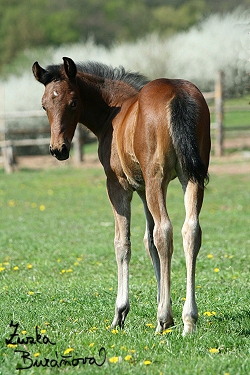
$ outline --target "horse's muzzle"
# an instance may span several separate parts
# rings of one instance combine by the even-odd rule
[[[56,157],[59,161],[65,160],[69,158],[69,149],[65,143],[63,143],[61,147],[61,149],[55,148],[53,148],[50,144],[50,152],[52,156]]]

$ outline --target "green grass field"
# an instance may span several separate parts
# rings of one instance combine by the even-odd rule
[[[55,170],[37,171],[22,171],[8,176],[0,170],[0,272],[0,371],[0,375],[27,374],[98,374],[227,375],[250,374],[250,261],[249,257],[250,239],[249,235],[250,221],[250,175],[212,175],[207,190],[201,218],[201,225],[203,229],[203,245],[198,258],[196,291],[199,314],[198,330],[195,335],[183,338],[181,314],[185,295],[185,263],[180,232],[184,218],[183,199],[181,189],[177,181],[171,183],[168,195],[168,206],[174,229],[174,241],[175,249],[172,265],[172,299],[176,326],[161,335],[153,334],[156,323],[156,283],[151,264],[144,249],[142,240],[145,226],[142,205],[136,194],[133,201],[132,230],[132,251],[130,287],[131,308],[124,330],[110,330],[109,326],[112,320],[116,295],[116,265],[113,247],[113,217],[105,190],[105,178],[102,169],[73,169],[62,167]],[[94,357],[100,364],[99,349],[105,347],[107,359],[103,366],[72,362],[76,366],[63,365],[59,368],[55,366],[64,356],[71,356],[68,360],[79,358]],[[9,325],[11,321],[19,323],[18,334],[12,341],[23,340],[22,344],[7,346],[5,342],[14,331]],[[28,336],[36,337],[35,325],[46,343],[24,343]],[[51,367],[33,367],[45,357],[49,359]],[[28,367],[33,364],[30,369],[16,371],[16,367]],[[26,351],[26,360],[21,359],[23,354],[14,350]],[[51,346],[46,337],[55,344]]]

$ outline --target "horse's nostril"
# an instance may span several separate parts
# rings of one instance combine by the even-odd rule
[[[53,156],[55,155],[55,153],[51,145],[49,147],[50,154]]]

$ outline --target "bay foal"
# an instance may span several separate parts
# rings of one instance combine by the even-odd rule
[[[136,73],[126,72],[122,67],[114,69],[105,65],[96,63],[75,64],[72,59],[64,57],[62,65],[52,65],[44,69],[35,61],[33,68],[34,77],[46,87],[42,100],[42,106],[46,111],[51,127],[51,136],[50,153],[60,160],[68,159],[72,139],[78,122],[84,124],[97,136],[99,144],[98,155],[106,173],[108,194],[113,209],[115,221],[115,237],[114,241],[118,271],[118,290],[114,317],[112,325],[123,327],[125,319],[129,311],[129,264],[131,252],[130,234],[131,201],[134,190],[138,193],[143,203],[146,217],[145,245],[152,260],[158,285],[158,322],[157,331],[161,332],[173,324],[173,316],[170,295],[170,269],[173,250],[172,227],[166,207],[166,195],[168,183],[177,176],[183,188],[186,215],[182,231],[187,273],[186,298],[183,310],[184,334],[195,332],[198,313],[195,297],[195,274],[196,258],[201,245],[201,229],[199,223],[199,214],[202,206],[204,191],[204,184],[208,178],[208,169],[210,149],[210,117],[208,108],[203,96],[196,86],[187,81],[174,79],[158,79],[151,81]]]

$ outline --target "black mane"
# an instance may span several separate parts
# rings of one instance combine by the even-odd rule
[[[105,64],[96,62],[87,62],[85,63],[81,63],[77,64],[78,71],[85,73],[91,74],[102,78],[107,79],[122,81],[127,83],[139,91],[143,88],[143,86],[150,81],[143,75],[137,72],[126,71],[123,66],[116,67],[114,68]]]
[[[140,91],[149,81],[146,77],[141,74],[128,71],[127,72],[123,66],[121,66],[114,68],[105,64],[100,63],[96,62],[88,62],[84,63],[80,63],[76,64],[78,71],[84,73],[90,74],[104,79],[108,79],[122,81],[127,83],[137,90]],[[63,71],[63,65],[51,65],[46,67],[46,72],[43,76],[43,84],[46,85],[51,82],[61,80],[66,78]]]

